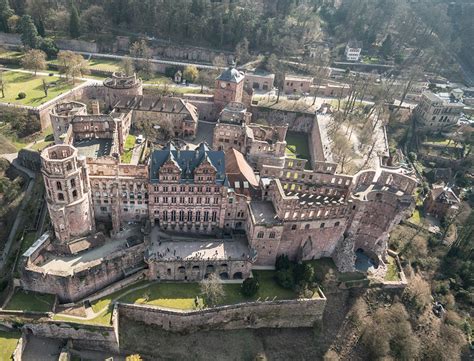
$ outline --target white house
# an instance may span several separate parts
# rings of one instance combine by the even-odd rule
[[[344,54],[346,58],[347,61],[359,61],[362,49],[362,43],[358,41],[350,41],[346,46]]]

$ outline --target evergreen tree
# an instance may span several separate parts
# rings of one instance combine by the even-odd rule
[[[38,34],[36,27],[32,19],[29,15],[23,15],[20,21],[20,26],[19,26],[21,33],[21,38],[23,45],[27,48],[37,48],[41,42],[41,38]]]
[[[45,37],[45,29],[43,21],[40,19],[39,19],[36,25],[37,27],[38,34],[42,37]]]
[[[8,24],[8,20],[14,13],[9,4],[8,0],[0,0],[0,31],[7,32],[11,31],[10,30]]]
[[[381,47],[380,50],[381,55],[385,57],[386,58],[392,55],[393,49],[393,43],[391,35],[389,33],[383,42]]]
[[[28,0],[11,0],[10,3],[15,13],[16,14],[20,16],[24,15],[26,13],[27,1]]]
[[[78,11],[74,3],[71,3],[70,17],[69,28],[70,36],[73,38],[78,38],[80,35],[80,21]]]

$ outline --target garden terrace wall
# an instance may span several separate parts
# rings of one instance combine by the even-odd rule
[[[283,328],[312,327],[314,323],[322,318],[326,302],[324,295],[319,291],[319,297],[308,299],[255,302],[250,302],[195,311],[176,311],[159,307],[118,303],[116,304],[118,327],[119,331],[128,325],[120,323],[121,317],[160,327],[167,331],[188,333],[206,330],[224,330],[250,328]]]

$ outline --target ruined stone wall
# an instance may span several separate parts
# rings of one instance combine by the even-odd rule
[[[312,327],[314,323],[322,318],[326,302],[324,295],[320,292],[320,298],[294,300],[259,302],[252,302],[220,307],[198,311],[181,312],[150,306],[134,305],[117,303],[119,331],[128,325],[120,322],[122,317],[144,323],[148,325],[156,325],[168,331],[189,333],[205,330],[224,330],[250,328],[260,328],[264,327],[277,328]]]
[[[268,108],[252,106],[250,110],[252,114],[252,121],[255,122],[259,119],[263,119],[267,121],[270,125],[278,125],[283,126],[288,124],[288,130],[291,131],[309,133],[313,126],[316,116],[313,114],[298,112],[287,111],[277,110],[273,110]]]
[[[298,260],[308,260],[331,256],[339,240],[342,238],[347,225],[345,218],[336,218],[316,221],[285,222],[282,238],[279,247],[278,254],[287,254],[291,259]],[[296,225],[296,229],[292,228]]]
[[[98,326],[69,323],[54,321],[46,321],[48,322],[36,323],[29,323],[24,325],[23,329],[25,333],[41,337],[57,339],[61,339],[65,341],[72,340],[73,345],[77,347],[81,345],[85,346],[90,350],[119,352],[119,346],[113,326]]]
[[[130,271],[144,265],[143,257],[145,246],[143,243],[133,247],[108,255],[95,264],[86,266],[72,274],[67,271],[60,273],[45,272],[43,268],[35,264],[35,260],[30,260],[26,265],[22,272],[21,281],[21,286],[26,290],[42,293],[56,294],[62,303],[74,302],[91,294],[127,276],[126,272]]]

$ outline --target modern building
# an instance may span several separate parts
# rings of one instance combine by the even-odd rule
[[[434,93],[430,91],[427,91],[422,94],[420,104],[416,107],[414,112],[419,125],[423,128],[431,130],[438,130],[451,127],[457,123],[461,115],[463,109],[465,105],[449,93]]]
[[[361,56],[362,47],[362,43],[358,41],[352,40],[353,41],[349,41],[345,48],[344,55],[347,61],[359,61]]]

